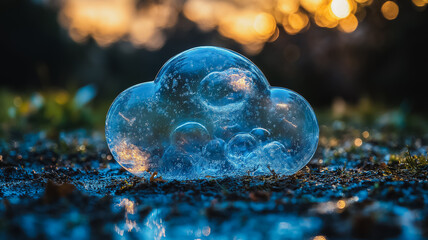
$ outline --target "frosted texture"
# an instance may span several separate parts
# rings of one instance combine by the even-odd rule
[[[106,122],[106,137],[108,145],[114,157],[125,169],[138,176],[149,177],[151,173],[156,172],[165,179],[188,179],[203,178],[207,176],[237,176],[250,173],[255,175],[270,174],[272,169],[279,174],[293,174],[306,165],[313,155],[317,147],[319,131],[315,114],[306,100],[295,92],[283,88],[271,87],[262,73],[254,64],[244,57],[232,51],[215,47],[197,47],[181,53],[169,60],[161,69],[154,82],[148,82],[136,85],[122,92],[114,101],[108,112]]]

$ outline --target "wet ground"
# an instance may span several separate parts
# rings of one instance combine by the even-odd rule
[[[0,239],[24,239],[31,238],[54,239],[283,239],[428,239],[428,166],[427,157],[428,135],[423,132],[409,134],[402,131],[350,126],[345,122],[335,121],[321,127],[320,145],[311,163],[293,176],[279,176],[275,173],[261,177],[248,176],[233,178],[209,178],[191,181],[164,181],[156,175],[147,180],[138,178],[123,170],[112,158],[106,146],[102,132],[90,132],[83,130],[63,132],[53,137],[44,132],[27,134],[7,133],[0,142]]]

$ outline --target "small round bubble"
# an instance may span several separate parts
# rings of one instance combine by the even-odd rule
[[[252,152],[256,147],[257,146],[257,142],[255,138],[249,134],[238,134],[230,140],[227,146],[227,155],[233,159],[236,158],[241,158],[246,156]]]
[[[169,146],[163,155],[160,165],[159,169],[161,173],[167,174],[170,176],[178,176],[187,175],[192,173],[193,169],[192,160],[193,162],[192,156],[188,154],[173,146]]]
[[[206,128],[202,124],[195,122],[188,122],[181,125],[176,128],[171,134],[171,143],[183,151],[188,152],[200,152],[205,145],[210,140],[210,136]]]
[[[286,149],[284,145],[277,141],[273,141],[265,145],[262,149],[263,157],[263,161],[264,161],[269,165],[275,169],[281,168],[281,167],[285,165],[285,161],[287,157]]]
[[[224,140],[218,138],[213,140],[212,140],[204,147],[203,152],[202,151],[204,157],[208,159],[225,159],[225,145],[226,145]]]
[[[259,141],[261,142],[265,142],[269,139],[270,135],[271,135],[269,131],[263,128],[255,128],[251,130],[250,134],[254,137]]]
[[[253,93],[253,83],[250,74],[246,71],[235,68],[231,68],[221,72],[213,72],[207,75],[200,83],[198,91],[202,101],[205,105],[219,111],[229,111],[243,106],[238,105],[241,103]]]

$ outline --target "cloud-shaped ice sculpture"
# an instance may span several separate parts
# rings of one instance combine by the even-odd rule
[[[106,122],[106,137],[108,145],[115,159],[126,169],[137,176],[148,177],[151,172],[157,172],[165,179],[193,179],[208,176],[220,176],[243,175],[249,172],[254,175],[271,174],[270,168],[280,174],[293,174],[306,165],[315,152],[318,142],[319,129],[314,112],[306,100],[295,92],[283,88],[271,87],[261,71],[248,59],[232,51],[216,47],[197,47],[178,54],[167,62],[159,72],[154,82],[148,82],[136,85],[124,91],[115,99],[108,112]]]

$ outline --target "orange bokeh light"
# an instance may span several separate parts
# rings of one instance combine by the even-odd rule
[[[382,5],[381,10],[381,11],[383,15],[387,20],[391,20],[395,19],[398,15],[399,11],[399,7],[398,6],[395,2],[391,1],[387,1]]]
[[[85,42],[90,36],[101,46],[107,46],[122,39],[131,42],[134,46],[152,50],[160,49],[166,41],[167,35],[165,30],[176,25],[178,16],[181,11],[187,19],[193,22],[203,31],[209,31],[216,30],[223,36],[242,44],[247,53],[256,54],[262,50],[266,42],[276,41],[280,33],[276,24],[282,25],[286,33],[292,35],[297,34],[309,28],[311,21],[321,28],[335,28],[346,33],[354,32],[363,18],[361,13],[365,13],[365,7],[371,5],[374,0],[253,0],[250,5],[247,0],[187,0],[183,1],[171,0],[161,0],[141,5],[135,0],[64,0],[59,17],[60,23],[68,29],[69,35],[76,42]],[[381,11],[384,17],[389,20],[395,19],[398,14],[398,5],[392,1],[387,1],[382,6]],[[428,0],[411,0],[416,7],[425,7]]]
[[[339,29],[344,32],[349,33],[355,31],[358,25],[358,21],[355,15],[351,14],[346,18],[340,20],[339,23]]]
[[[340,19],[345,18],[351,13],[351,6],[348,0],[332,0],[331,4],[330,5],[331,10],[335,17],[336,17]]]

